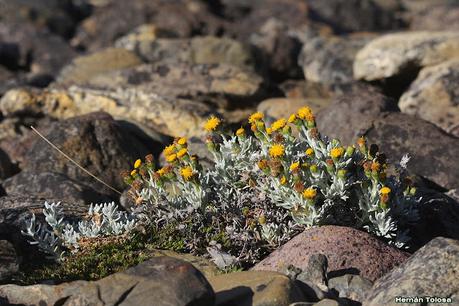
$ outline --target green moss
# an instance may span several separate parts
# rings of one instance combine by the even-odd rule
[[[138,233],[123,239],[114,239],[102,242],[93,241],[79,252],[66,258],[62,263],[57,263],[46,261],[38,261],[34,263],[29,263],[21,267],[21,272],[14,277],[10,282],[25,285],[33,284],[51,280],[55,282],[63,282],[77,280],[96,280],[136,265],[152,257],[155,249],[164,249],[179,252],[186,252],[185,242],[180,234],[175,225],[171,224],[161,229],[147,229],[145,234]]]

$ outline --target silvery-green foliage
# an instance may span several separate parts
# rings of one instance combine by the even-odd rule
[[[135,215],[119,211],[115,203],[91,204],[87,214],[87,220],[82,220],[75,224],[66,220],[63,214],[63,210],[59,203],[51,203],[45,202],[43,212],[45,219],[45,223],[38,222],[34,213],[25,223],[25,229],[21,233],[31,238],[30,244],[38,245],[39,249],[50,255],[54,258],[60,260],[67,250],[76,251],[79,246],[79,239],[84,238],[89,238],[102,237],[114,235],[120,235],[129,232],[134,229],[136,222]]]

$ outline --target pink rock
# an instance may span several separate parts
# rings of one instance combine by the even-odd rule
[[[308,261],[310,255],[318,253],[324,254],[328,259],[328,271],[347,270],[347,273],[360,272],[360,275],[372,281],[374,281],[405,261],[411,255],[388,245],[367,233],[353,228],[337,226],[322,226],[308,229],[295,237],[255,266],[252,270],[267,270],[284,272],[287,265],[293,265],[303,270],[307,267]]]

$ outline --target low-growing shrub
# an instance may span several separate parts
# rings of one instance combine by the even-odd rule
[[[189,154],[186,138],[178,138],[163,151],[168,164],[161,168],[156,167],[151,154],[143,161],[137,160],[132,171],[124,174],[125,182],[131,186],[130,193],[134,198],[136,205],[129,213],[114,211],[114,206],[97,206],[90,211],[88,220],[81,221],[78,225],[67,223],[55,212],[58,206],[52,204],[45,207],[47,225],[38,225],[31,219],[25,232],[44,250],[52,254],[65,255],[68,250],[77,250],[82,239],[128,233],[137,227],[146,226],[153,228],[154,235],[171,235],[172,240],[162,239],[162,247],[182,250],[200,255],[210,255],[220,268],[252,265],[307,227],[331,224],[349,226],[363,229],[399,247],[407,247],[409,240],[408,225],[417,220],[417,205],[421,198],[406,178],[406,164],[409,159],[406,155],[397,167],[397,173],[391,176],[387,174],[386,158],[375,145],[368,146],[363,136],[354,146],[343,147],[339,141],[322,136],[317,129],[314,116],[308,107],[304,107],[287,119],[279,119],[267,128],[260,112],[249,117],[250,131],[240,128],[234,134],[224,132],[220,118],[211,117],[203,127],[209,132],[205,142],[214,159],[214,166],[203,170],[196,155]],[[292,127],[296,128],[299,136],[294,136]]]

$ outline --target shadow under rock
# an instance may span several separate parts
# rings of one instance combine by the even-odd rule
[[[216,301],[215,306],[231,306],[235,305],[242,306],[251,306],[253,301],[253,296],[254,294],[250,287],[243,286],[240,286],[227,290],[216,292]]]
[[[360,270],[356,268],[349,268],[345,269],[342,269],[328,272],[327,275],[327,279],[336,278],[334,277],[339,277],[343,276],[347,274],[358,275],[360,274]]]

